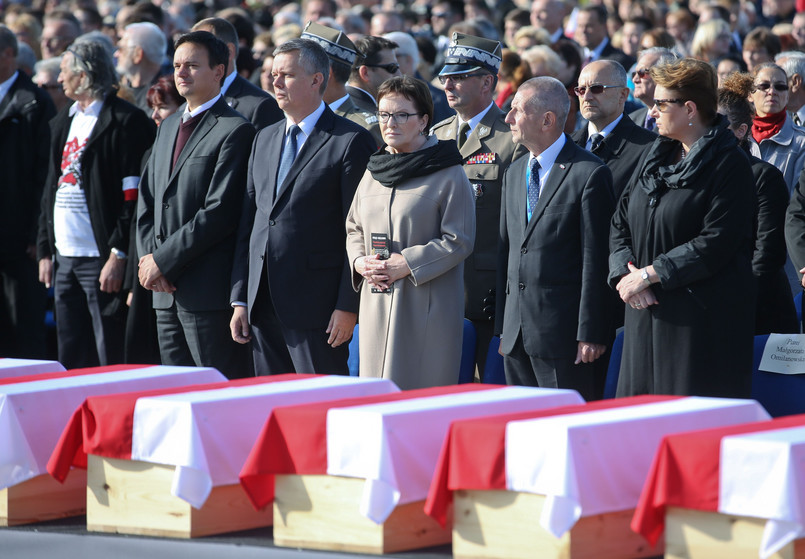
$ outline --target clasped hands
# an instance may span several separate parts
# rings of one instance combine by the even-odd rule
[[[658,304],[658,301],[654,293],[642,278],[641,271],[630,262],[628,265],[629,273],[623,275],[617,285],[616,288],[622,300],[636,310],[642,310],[647,308],[652,305]]]
[[[152,254],[148,254],[140,258],[138,268],[138,276],[140,284],[146,289],[156,292],[162,292],[171,293],[177,290],[175,287],[162,273],[155,261]]]
[[[389,289],[394,282],[407,276],[411,273],[410,269],[403,256],[398,253],[391,253],[388,259],[381,260],[378,255],[373,255],[361,257],[355,260],[355,269],[358,274],[365,278],[370,287],[384,290]]]

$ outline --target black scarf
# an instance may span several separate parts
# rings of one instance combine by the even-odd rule
[[[682,148],[681,143],[661,136],[656,140],[647,158],[642,175],[641,186],[649,197],[650,205],[655,206],[663,194],[670,189],[688,188],[696,186],[702,173],[707,172],[722,156],[725,151],[736,147],[737,141],[734,135],[727,127],[729,122],[720,114],[715,124],[705,135],[694,143],[689,153],[677,163],[669,163]]]
[[[409,153],[388,153],[384,147],[370,157],[367,167],[374,179],[384,186],[393,188],[407,179],[426,176],[448,167],[463,164],[463,159],[454,140],[437,141],[435,145]]]

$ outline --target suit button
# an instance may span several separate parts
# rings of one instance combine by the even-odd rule
[[[164,241],[164,236],[160,234],[158,234],[157,236],[156,234],[156,239],[161,242]]]
[[[276,224],[275,220],[271,219],[270,221],[269,219],[269,225],[271,226],[275,226]]]
[[[261,261],[265,259],[265,256],[264,255],[260,255],[259,257]]]
[[[169,204],[167,203],[163,203],[163,209],[167,209],[169,208]]]
[[[526,254],[528,251],[529,250],[525,247],[524,247],[522,248],[521,249],[521,254]]]
[[[519,283],[518,286],[520,291],[525,290],[525,286],[526,287],[524,283]]]

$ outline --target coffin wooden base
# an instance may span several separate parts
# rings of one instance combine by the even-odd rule
[[[631,531],[630,524],[634,509],[581,518],[572,529],[561,538],[556,538],[538,524],[545,497],[540,495],[509,491],[487,491],[462,490],[454,492],[453,554],[454,558],[490,558],[513,559],[539,557],[549,559],[632,559],[662,555],[662,543],[653,548],[639,535]]]
[[[196,509],[186,502],[170,494],[175,467],[130,460],[118,460],[89,455],[86,492],[87,506],[87,530],[92,531],[183,538],[190,538],[270,526],[272,522],[272,512],[270,506],[261,511],[255,511],[239,484],[214,487],[207,501],[201,509]]]
[[[0,526],[14,526],[73,516],[83,515],[85,511],[86,474],[84,470],[74,469],[69,473],[64,484],[59,483],[49,475],[45,474],[0,491]]]
[[[279,546],[379,554],[411,550],[450,543],[450,529],[444,529],[423,511],[424,501],[420,501],[398,506],[384,523],[379,525],[360,514],[359,508],[365,480],[361,479],[321,475],[277,475],[275,482],[274,521],[274,543]]]
[[[665,558],[670,559],[757,559],[766,521],[761,519],[737,516],[673,507],[669,507],[666,513],[666,549]],[[805,540],[799,539],[786,546],[776,554],[772,555],[770,559],[805,559]]]

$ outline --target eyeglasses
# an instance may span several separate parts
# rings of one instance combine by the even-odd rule
[[[420,116],[424,113],[407,113],[403,112],[391,113],[383,111],[376,111],[375,113],[378,118],[381,122],[385,124],[391,119],[392,119],[399,124],[406,124],[410,116]]]
[[[470,78],[477,77],[481,77],[490,74],[475,73],[473,74],[461,74],[439,75],[438,78],[440,84],[445,85],[449,77],[454,83],[459,83],[464,81]]]
[[[773,89],[780,92],[789,90],[788,84],[780,82],[772,83],[767,82],[763,82],[754,85],[755,90],[764,91],[764,92],[768,90],[773,87]]]
[[[582,97],[585,95],[588,90],[595,95],[599,95],[603,93],[605,89],[616,88],[623,88],[623,86],[594,84],[596,85],[584,86],[579,86],[574,88],[574,91],[577,96]]]
[[[400,68],[399,64],[395,63],[381,64],[371,64],[365,63],[364,66],[375,68],[380,68],[384,70],[390,74],[396,74]]]
[[[653,99],[653,107],[655,105],[660,112],[665,112],[667,105],[672,104],[685,104],[686,100],[678,98],[672,99]]]
[[[648,69],[639,69],[632,73],[633,80],[637,78],[644,79],[647,77],[650,77],[650,70]]]

